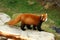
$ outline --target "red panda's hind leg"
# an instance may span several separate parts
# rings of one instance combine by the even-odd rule
[[[32,29],[31,25],[26,24],[28,25],[25,26],[29,29]]]
[[[33,30],[37,30],[36,25],[33,25]]]
[[[25,28],[25,24],[21,24],[21,28],[24,32],[26,29]]]

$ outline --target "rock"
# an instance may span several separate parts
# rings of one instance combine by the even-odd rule
[[[26,2],[30,5],[34,5],[36,3],[33,1],[29,0]]]
[[[59,33],[60,35],[60,28],[59,28],[55,26],[50,27],[57,32],[55,33]]]
[[[0,37],[0,40],[6,40],[8,39],[4,37]]]
[[[11,18],[10,19],[10,15],[9,17],[8,15],[4,13],[0,13],[0,25],[4,25],[4,23],[8,22]]]
[[[23,37],[30,38],[32,40],[55,40],[55,38],[54,34],[47,32],[41,31],[41,32],[34,30],[30,30],[22,31],[21,29],[17,29],[13,27],[9,27],[8,25],[3,25],[1,26],[0,27],[0,31],[6,32],[11,34],[22,35]]]

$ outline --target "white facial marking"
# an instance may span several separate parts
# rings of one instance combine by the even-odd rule
[[[47,16],[47,13],[46,14]]]
[[[44,21],[47,21],[47,17],[46,20]]]
[[[47,17],[46,19],[45,21],[47,21]],[[46,15],[47,16],[47,12]]]

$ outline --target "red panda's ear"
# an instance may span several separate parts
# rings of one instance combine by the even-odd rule
[[[41,16],[43,17],[43,13]]]
[[[47,16],[47,13],[46,14]]]

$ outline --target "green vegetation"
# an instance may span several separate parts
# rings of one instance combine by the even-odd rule
[[[16,17],[12,15],[16,14],[21,13],[34,13],[38,14],[43,13],[47,13],[48,15],[48,21],[43,23],[42,28],[43,29],[46,31],[51,32],[55,34],[56,33],[55,30],[51,30],[53,29],[49,28],[53,26],[60,27],[60,10],[59,12],[60,7],[59,9],[47,9],[45,10],[43,6],[42,6],[37,2],[36,1],[36,0],[31,1],[34,2],[32,5],[29,5],[28,0],[0,0],[0,12],[4,12],[13,18],[14,17]],[[58,39],[56,40],[59,40],[60,38],[59,39],[60,35],[59,37],[57,36]],[[56,35],[57,35],[58,34],[56,34]]]

